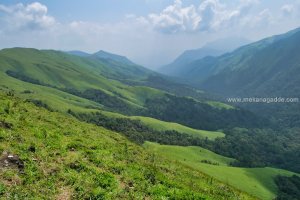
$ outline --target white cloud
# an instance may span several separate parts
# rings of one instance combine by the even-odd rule
[[[233,28],[233,26],[247,26],[246,22],[247,23],[251,23],[245,19],[253,17],[254,19],[256,15],[250,12],[254,6],[259,5],[260,1],[258,0],[241,0],[233,7],[229,7],[218,0],[203,0],[197,8],[196,5],[183,6],[183,2],[180,0],[175,0],[174,4],[171,5],[165,8],[162,12],[149,14],[145,19],[149,21],[152,25],[154,29],[160,32],[165,33],[170,33],[191,32],[212,31],[216,31],[228,28]]]
[[[26,5],[25,5],[21,3],[14,5],[10,6],[0,5],[0,12],[4,13],[4,17],[1,18],[1,22],[0,23],[2,31],[31,30],[41,30],[48,29],[52,27],[56,24],[56,21],[54,17],[50,16],[47,14],[48,10],[46,6],[38,2],[36,2]]]
[[[187,7],[182,7],[182,3],[181,0],[176,0],[173,5],[171,5],[164,9],[161,13],[157,14],[149,14],[148,19],[153,25],[156,30],[167,33],[174,33],[182,31],[189,32],[199,29],[200,17],[197,12],[195,6],[192,5]]]
[[[286,4],[282,6],[281,9],[281,14],[283,18],[286,17],[290,17],[295,15],[298,10],[299,12],[299,7],[298,3],[297,5],[290,4]]]

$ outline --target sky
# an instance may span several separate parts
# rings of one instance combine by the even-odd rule
[[[53,49],[66,51],[73,50],[79,50],[91,53],[103,50],[126,56],[137,63],[151,68],[155,68],[169,63],[185,50],[199,48],[212,41],[229,37],[243,38],[254,41],[273,35],[282,33],[300,27],[300,0],[44,0],[36,1],[26,0],[22,1],[12,0],[0,0],[0,48],[25,47],[44,49]]]

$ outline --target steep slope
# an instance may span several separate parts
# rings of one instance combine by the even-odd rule
[[[298,44],[300,40],[300,30],[297,29],[285,34],[271,37],[246,46],[242,47],[231,53],[215,58],[211,57],[202,59],[194,62],[190,65],[185,78],[191,79],[196,85],[200,85],[204,88],[208,90],[226,95],[241,95],[245,94],[256,95],[281,95],[300,94],[300,90],[297,86],[300,80],[298,76],[300,67],[299,66],[299,48]]]
[[[171,63],[167,65],[160,68],[159,71],[159,72],[167,75],[172,76],[180,77],[182,73],[186,72],[185,71],[185,65],[187,65],[192,62],[196,60],[201,59],[207,56],[218,56],[224,53],[225,53],[225,51],[214,49],[207,47],[203,47],[203,48],[192,50],[188,50],[184,52],[179,56]]]
[[[271,96],[282,95],[286,97],[293,95],[300,95],[300,86],[299,88],[300,79],[299,75],[300,69],[299,42],[300,44],[300,31],[293,34],[288,33],[288,36],[279,36],[282,37],[262,48],[258,48],[250,54],[244,55],[237,63],[237,54],[241,54],[237,51],[230,59],[226,58],[226,64],[222,61],[215,66],[215,70],[220,72],[211,77],[202,84],[203,87],[210,90],[230,94],[238,94],[267,95],[273,95]]]
[[[116,73],[120,74],[126,79],[126,71],[121,69],[111,69],[111,66],[97,60],[78,57],[55,51],[40,51],[32,49],[13,48],[15,49],[5,49],[0,52],[1,70],[3,74],[2,76],[6,75],[29,83],[59,90],[80,96],[79,93],[90,91],[94,91],[111,101],[118,102],[126,106],[138,108],[143,104],[143,98],[139,98],[141,90],[138,90],[140,86],[133,87],[127,86],[115,80],[107,78]],[[147,93],[147,97],[158,95],[163,92],[154,89],[143,87],[143,93]],[[107,107],[113,107],[107,102],[101,102],[100,104],[106,104]],[[9,82],[2,82],[9,87]]]
[[[300,29],[296,29],[285,34],[271,37],[243,47],[231,53],[215,58],[209,57],[196,61],[189,66],[188,72],[184,77],[188,79],[195,85],[205,90],[223,95],[227,97],[240,97],[244,98],[259,97],[267,98],[276,97],[281,97],[288,101],[288,103],[272,103],[268,104],[242,103],[238,105],[262,115],[266,116],[274,121],[281,127],[287,127],[300,126],[299,114],[297,112],[300,108],[299,100],[300,94],[300,49],[298,44],[300,43]],[[289,103],[292,100],[293,102]]]
[[[239,191],[196,170],[191,169],[177,163],[168,161],[130,142],[118,134],[107,130],[103,128],[80,122],[67,115],[47,111],[15,97],[4,95],[1,91],[0,96],[0,151],[2,155],[0,159],[0,198],[7,199],[109,199],[140,199],[144,198],[155,199],[167,198],[178,199],[186,198],[193,199],[255,199]]]
[[[88,57],[92,60],[99,61],[103,63],[104,65],[109,66],[108,70],[111,71],[109,78],[118,79],[118,80],[127,79],[131,80],[134,79],[134,80],[138,78],[139,80],[144,78],[151,74],[153,74],[153,72],[145,68],[134,63],[124,56],[122,56],[106,52],[101,50],[101,51],[95,53]]]

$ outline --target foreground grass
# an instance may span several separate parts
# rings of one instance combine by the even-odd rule
[[[81,122],[66,115],[45,110],[19,99],[0,94],[0,118],[1,124],[9,124],[9,126],[0,126],[0,153],[6,151],[18,155],[25,164],[24,173],[19,172],[17,168],[0,167],[0,198],[5,199],[126,199],[234,199],[254,199],[198,171],[180,164],[168,161],[145,150],[141,147],[130,142],[125,138],[116,133],[107,130],[103,128]]]
[[[274,178],[278,175],[290,176],[294,174],[294,173],[284,170],[272,168],[245,168],[231,167],[227,165],[234,160],[233,159],[224,157],[207,150],[200,147],[185,147],[175,146],[161,145],[154,143],[147,142],[144,146],[149,150],[163,156],[176,161],[192,168],[198,170],[219,180],[237,188],[261,199],[268,200],[274,199],[276,197],[277,189],[276,185],[274,182]],[[203,163],[208,161],[212,164]]]

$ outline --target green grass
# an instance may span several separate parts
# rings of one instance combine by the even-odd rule
[[[228,109],[226,110],[231,109],[236,109],[232,106],[221,102],[212,101],[208,101],[205,103],[207,103],[212,106],[220,109]]]
[[[219,180],[259,198],[265,200],[270,200],[276,198],[277,189],[276,185],[273,180],[275,176],[280,175],[290,176],[294,174],[294,173],[284,170],[272,168],[245,168],[231,167],[227,165],[234,159],[224,157],[207,150],[200,147],[185,147],[175,146],[161,145],[154,143],[147,142],[144,146],[147,150],[153,151],[160,155],[164,156],[171,160],[175,160],[188,166],[194,169],[198,170]],[[209,160],[220,165],[214,165],[202,163],[201,160]]]
[[[139,107],[144,105],[145,98],[162,95],[163,92],[151,88],[136,86],[129,86],[122,83],[109,77],[113,74],[117,73],[126,77],[126,70],[124,65],[124,71],[120,70],[116,72],[117,69],[96,60],[82,58],[55,51],[40,51],[33,49],[16,48],[12,49],[0,50],[0,78],[3,79],[8,76],[4,73],[8,70],[16,71],[34,79],[39,80],[44,84],[48,84],[60,88],[75,88],[81,91],[87,89],[99,89],[114,96],[117,96],[127,103]],[[13,90],[16,86],[15,81],[2,81]],[[146,70],[143,76],[139,73],[139,78],[147,76],[150,71]],[[22,83],[17,86],[22,88]],[[31,88],[23,87],[23,90]]]
[[[202,138],[206,138],[210,140],[213,140],[219,137],[223,137],[226,135],[220,131],[210,131],[194,129],[180,124],[171,122],[167,122],[153,118],[149,117],[137,116],[127,116],[120,114],[111,112],[103,111],[99,111],[106,116],[114,118],[127,118],[135,120],[139,120],[145,125],[155,130],[159,131],[163,131],[174,130],[178,132],[187,134],[195,136]]]
[[[154,129],[159,131],[174,130],[179,132],[188,134],[196,136],[203,138],[208,138],[209,140],[213,140],[217,138],[218,137],[224,137],[225,135],[224,133],[216,131],[212,131],[200,130],[194,129],[177,123],[167,122],[166,122],[152,118],[139,116],[134,116],[129,118],[141,120],[144,124]]]
[[[84,199],[205,199],[209,200],[242,199],[255,199],[250,196],[235,189],[194,169],[171,161],[147,151],[118,134],[100,127],[81,122],[65,114],[48,111],[25,102],[21,99],[5,95],[0,92],[0,118],[1,124],[8,123],[13,127],[0,126],[0,154],[5,151],[18,155],[25,165],[24,173],[19,173],[17,169],[1,167],[0,172],[0,199],[59,199],[63,198]],[[35,151],[29,150],[34,147]]]

